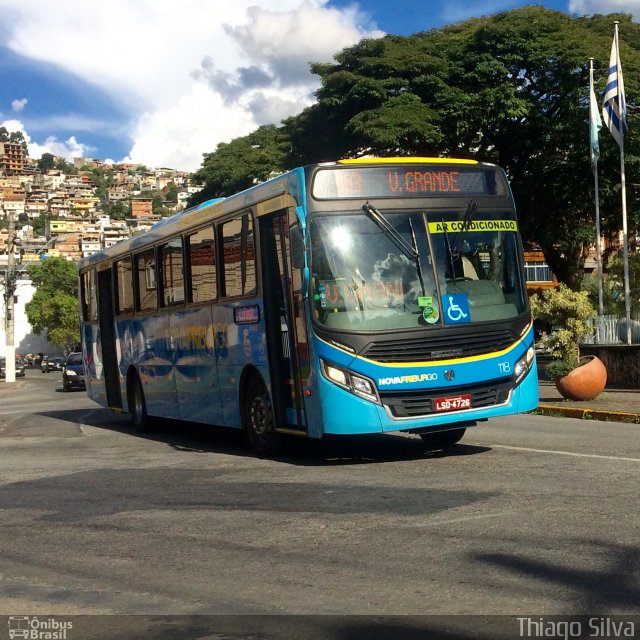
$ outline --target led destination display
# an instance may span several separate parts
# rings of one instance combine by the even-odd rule
[[[410,197],[483,196],[501,196],[507,193],[503,177],[490,167],[468,166],[409,165],[397,167],[371,167],[336,169],[321,169],[315,175],[312,191],[314,198],[320,199],[399,197]]]

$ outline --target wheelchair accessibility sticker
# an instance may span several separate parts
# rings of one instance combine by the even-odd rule
[[[463,293],[449,293],[442,296],[444,320],[446,324],[452,324],[469,323],[471,320],[468,298],[467,294]]]

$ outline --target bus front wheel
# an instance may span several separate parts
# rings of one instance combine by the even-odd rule
[[[464,435],[466,430],[465,428],[430,434],[429,432],[419,434],[425,444],[430,448],[445,448],[454,445],[460,441]]]
[[[137,432],[142,433],[148,432],[150,427],[142,384],[139,378],[135,377],[131,384],[129,395],[129,407],[131,418],[131,422],[133,427]]]
[[[276,452],[278,445],[278,435],[276,431],[273,408],[269,394],[264,384],[260,379],[253,377],[249,382],[245,396],[244,417],[244,427],[247,439],[254,452],[260,455],[271,455]]]

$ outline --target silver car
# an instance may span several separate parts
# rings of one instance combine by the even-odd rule
[[[15,364],[15,377],[25,377],[26,373],[26,369],[24,361],[20,359],[16,359]],[[6,358],[0,358],[0,378],[6,378]]]

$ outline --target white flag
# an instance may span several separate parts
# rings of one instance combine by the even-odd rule
[[[618,42],[618,30],[616,25],[610,58],[607,84],[605,89],[604,102],[602,112],[604,122],[621,148],[623,147],[624,137],[627,132],[627,114],[621,63],[620,60]]]

